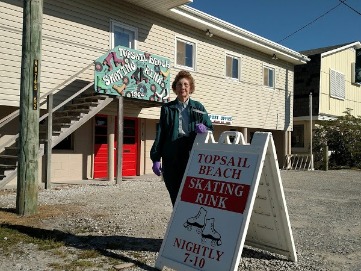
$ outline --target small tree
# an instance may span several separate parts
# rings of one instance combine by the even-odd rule
[[[328,146],[331,155],[329,159],[329,168],[352,167],[361,168],[361,118],[351,115],[351,108],[344,112],[345,115],[333,120],[325,121],[321,121],[315,131],[313,149],[315,156],[315,168],[320,169],[324,163],[324,155],[323,155],[325,146]]]

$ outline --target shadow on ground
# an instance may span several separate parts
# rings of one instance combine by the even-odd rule
[[[86,236],[76,235],[57,230],[50,230],[26,226],[21,225],[1,224],[0,227],[11,229],[27,235],[34,238],[44,240],[51,240],[61,242],[63,242],[65,246],[70,246],[78,249],[89,250],[94,250],[106,257],[110,257],[114,259],[133,264],[145,270],[153,271],[158,270],[137,260],[132,259],[124,255],[118,254],[109,250],[147,251],[154,252],[158,252],[160,249],[162,241],[161,239],[146,238],[142,238],[123,236]]]
[[[162,239],[146,238],[123,236],[102,236],[86,235],[88,236],[77,235],[57,230],[50,230],[27,226],[7,224],[2,224],[1,227],[11,229],[27,235],[34,238],[44,240],[51,240],[59,242],[63,242],[65,246],[70,246],[78,249],[87,250],[94,250],[106,257],[110,257],[117,260],[121,260],[122,262],[131,263],[145,270],[152,271],[159,270],[151,266],[147,265],[140,261],[130,258],[125,255],[120,254],[112,251],[120,250],[123,251],[148,251],[157,253],[160,249],[162,243]],[[242,258],[254,258],[279,261],[285,260],[274,256],[274,255],[244,247],[242,254]],[[8,212],[14,212],[14,210],[8,210]]]

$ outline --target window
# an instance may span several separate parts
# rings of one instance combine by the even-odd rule
[[[268,67],[264,67],[263,70],[264,81],[264,85],[268,87],[274,88],[274,87],[275,69]]]
[[[294,125],[293,127],[293,131],[291,134],[291,147],[295,147],[304,148],[304,125]]]
[[[120,45],[126,47],[134,49],[136,49],[137,31],[137,29],[117,22],[112,22],[112,39],[111,43],[112,47],[113,48]]]
[[[97,115],[96,117],[95,115],[95,144],[107,144],[108,139],[107,136],[107,116],[101,116]]]
[[[226,77],[237,79],[239,79],[239,59],[240,58],[229,55],[226,55]]]
[[[342,99],[345,99],[345,75],[334,70],[330,69],[330,93],[331,97]]]
[[[177,39],[176,50],[176,55],[177,53],[176,60],[176,64],[180,66],[186,67],[192,69],[194,69],[195,57],[195,44],[192,42],[187,41],[179,39]]]

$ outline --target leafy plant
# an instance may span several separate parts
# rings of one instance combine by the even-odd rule
[[[344,113],[346,115],[341,116],[334,120],[322,121],[319,123],[315,131],[313,144],[314,160],[314,165],[316,169],[322,169],[325,163],[325,154],[324,156],[325,147],[328,146],[328,149],[331,154],[329,157],[329,167],[334,169],[346,167],[349,168],[361,168],[361,143],[360,139],[361,135],[361,117],[356,117],[351,114],[351,109],[347,109]]]

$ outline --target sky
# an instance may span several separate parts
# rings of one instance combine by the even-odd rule
[[[336,45],[357,41],[361,41],[361,0],[219,0],[194,0],[189,6],[230,23],[236,26],[296,51],[300,51]]]

